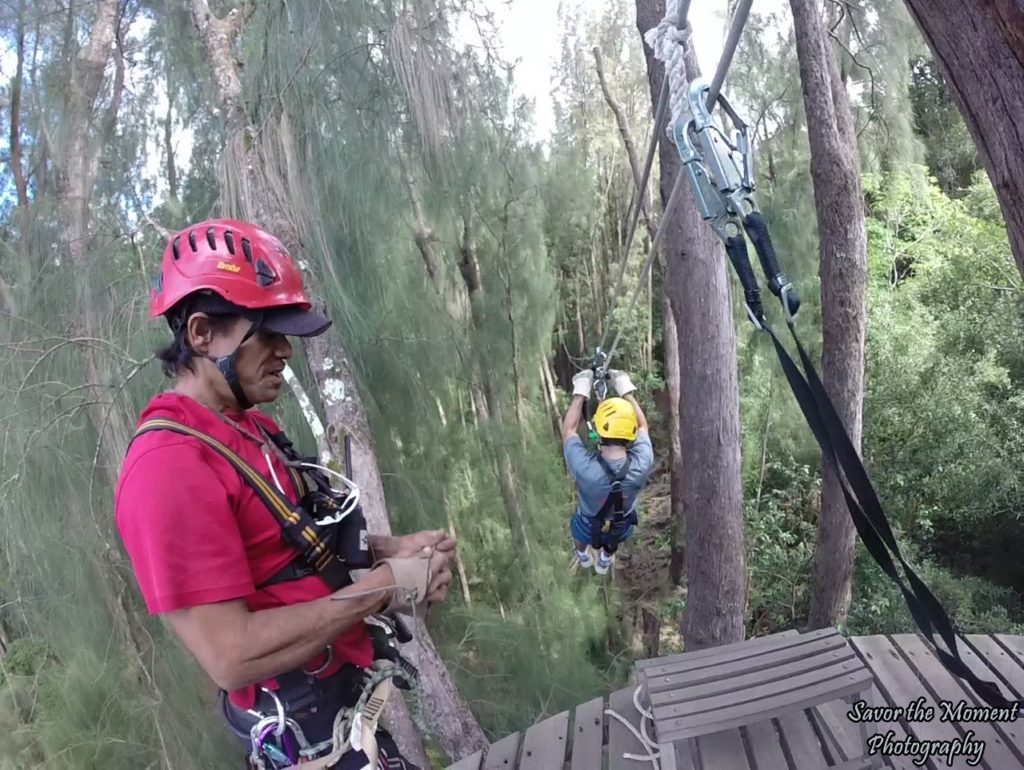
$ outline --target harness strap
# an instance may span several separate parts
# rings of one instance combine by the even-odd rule
[[[622,490],[622,483],[630,471],[632,459],[627,453],[626,461],[618,471],[614,471],[602,454],[596,453],[595,458],[611,482],[611,489],[602,506],[595,515],[591,525],[591,546],[596,549],[601,547],[601,535],[610,530],[612,521],[617,521],[623,519],[625,512],[625,508]]]
[[[840,418],[810,357],[796,334],[792,318],[800,303],[783,283],[772,243],[762,217],[755,211],[747,216],[745,223],[766,274],[772,278],[769,287],[782,301],[789,329],[804,371],[797,366],[761,313],[760,305],[747,305],[748,312],[757,329],[769,335],[787,380],[809,427],[822,451],[822,458],[828,464],[839,483],[854,525],[869,554],[899,589],[917,626],[932,644],[935,654],[948,671],[967,682],[979,697],[992,707],[1022,709],[1024,701],[1006,699],[996,683],[979,677],[962,658],[957,642],[958,633],[943,606],[902,554],[881,502],[861,459]],[[745,241],[739,238],[726,241],[726,249],[744,288],[745,296],[756,298],[759,290],[750,263]],[[937,644],[936,634],[944,642],[948,650]],[[901,576],[898,563],[906,579]]]
[[[302,507],[294,506],[265,479],[257,470],[231,449],[215,438],[191,427],[166,418],[155,418],[140,425],[134,436],[157,430],[166,430],[197,438],[229,462],[238,472],[277,520],[282,529],[285,540],[299,550],[298,558],[304,561],[334,589],[351,584],[351,577],[345,564],[336,557],[333,548],[322,538],[322,530]]]

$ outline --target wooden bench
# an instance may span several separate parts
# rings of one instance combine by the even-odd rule
[[[754,743],[759,731],[774,731],[771,720],[789,723],[789,735],[819,734],[828,754],[817,753],[817,768],[880,768],[880,758],[867,756],[867,725],[856,725],[845,716],[847,705],[861,699],[872,705],[873,676],[845,638],[832,628],[801,634],[792,631],[668,657],[638,661],[634,676],[642,688],[641,704],[652,712],[654,728],[652,738],[660,745],[662,770],[713,770],[737,765],[740,758],[730,759],[729,753],[744,752],[744,742],[735,738],[737,728],[746,728],[748,745]],[[806,711],[811,721],[800,724]],[[700,750],[696,750],[696,739],[701,737]],[[786,747],[791,754],[799,748]]]

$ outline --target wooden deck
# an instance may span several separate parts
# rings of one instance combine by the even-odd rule
[[[639,732],[640,716],[633,704],[635,684],[537,723],[524,732],[507,736],[484,751],[462,759],[447,770],[504,770],[511,767],[532,770],[640,770],[657,767],[663,770],[859,770],[868,764],[843,761],[822,736],[822,719],[842,737],[847,757],[865,754],[859,727],[846,716],[849,706],[841,701],[677,743],[673,756],[661,756],[656,766],[651,760],[628,758],[623,755],[647,756],[648,752],[630,730],[605,712],[607,708],[621,715]],[[874,675],[873,706],[908,706],[913,702],[934,709],[934,719],[869,723],[867,736],[880,735],[892,741],[967,741],[967,746],[952,756],[945,747],[935,747],[922,764],[909,756],[878,752],[883,766],[897,770],[946,769],[1024,770],[1024,716],[1016,721],[979,722],[942,719],[941,701],[973,707],[984,706],[969,688],[947,672],[918,635],[851,637],[849,642]],[[1003,635],[967,635],[970,649],[960,651],[964,659],[981,678],[992,680],[1010,697],[1024,698],[1024,637]]]

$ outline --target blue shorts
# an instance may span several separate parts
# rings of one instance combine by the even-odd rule
[[[575,541],[590,544],[592,535],[591,528],[593,518],[583,515],[578,508],[570,521],[570,528],[572,536]],[[601,534],[600,545],[615,545],[629,539],[633,532],[636,511],[634,511],[633,519],[629,519],[625,528],[613,528],[607,532]]]

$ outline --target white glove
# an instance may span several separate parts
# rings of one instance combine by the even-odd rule
[[[624,371],[611,369],[608,374],[616,391],[621,398],[635,391],[636,388],[631,381],[628,374]]]
[[[589,399],[593,388],[593,382],[594,376],[592,370],[587,369],[579,372],[573,377],[573,396],[579,395]]]

